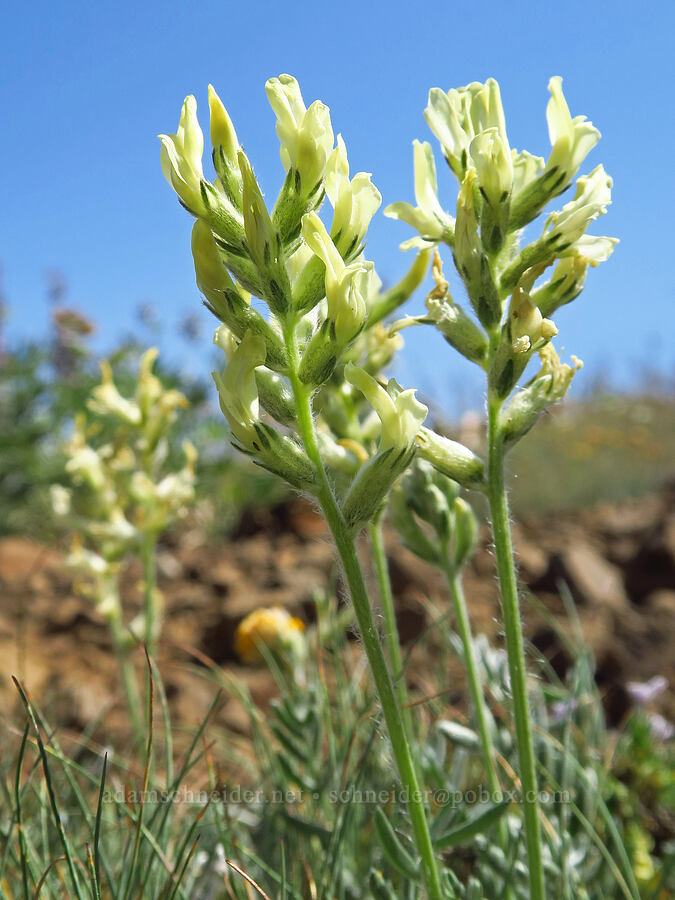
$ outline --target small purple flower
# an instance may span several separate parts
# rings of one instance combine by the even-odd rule
[[[649,722],[652,734],[656,740],[666,741],[672,739],[675,735],[675,725],[659,714],[651,714],[649,717]]]
[[[634,704],[639,706],[643,706],[651,702],[668,688],[668,681],[663,675],[657,675],[645,682],[628,682],[626,686],[627,693]]]
[[[560,724],[568,718],[578,707],[580,702],[575,698],[570,698],[572,699],[556,701],[551,705],[550,714],[551,722],[554,726]]]

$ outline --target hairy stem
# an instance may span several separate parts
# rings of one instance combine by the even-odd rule
[[[318,447],[311,405],[311,390],[298,378],[298,354],[293,325],[289,323],[286,332],[286,343],[289,360],[289,377],[294,393],[299,429],[307,454],[316,467],[319,482],[318,496],[340,558],[387,728],[400,779],[408,797],[408,808],[416,846],[420,857],[423,876],[429,900],[442,900],[443,895],[423,798],[401,713],[373,617],[365,583],[357,555],[353,536],[344,519],[329,482]]]
[[[517,584],[509,520],[508,504],[504,480],[504,447],[499,425],[500,401],[490,395],[488,402],[488,435],[489,451],[488,474],[488,494],[506,640],[516,734],[525,825],[530,885],[530,900],[544,900],[545,894],[538,809],[537,780],[527,690],[527,677]]]

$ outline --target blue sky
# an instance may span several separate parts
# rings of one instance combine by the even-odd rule
[[[647,365],[671,373],[675,362],[671,333],[675,282],[671,267],[675,129],[672,100],[672,40],[675,18],[673,3],[653,2],[636,15],[627,4],[576,2],[548,7],[540,3],[448,3],[344,2],[340,4],[194,2],[187,4],[148,2],[40,2],[6,5],[0,42],[3,139],[0,143],[0,254],[11,338],[44,333],[47,326],[45,272],[58,267],[68,283],[68,303],[97,320],[100,348],[136,326],[135,310],[152,301],[166,321],[166,351],[199,374],[207,374],[208,356],[170,336],[184,313],[200,309],[189,249],[190,219],[178,205],[160,173],[157,133],[175,130],[183,96],[194,92],[207,127],[206,86],[212,81],[225,103],[271,202],[283,179],[273,118],[263,90],[266,77],[288,71],[299,79],[307,103],[319,97],[330,106],[334,128],[347,142],[352,171],[370,170],[386,202],[412,198],[412,139],[431,139],[422,116],[430,86],[451,87],[492,76],[500,81],[511,145],[547,156],[546,85],[551,74],[561,74],[572,114],[586,114],[604,135],[585,168],[603,163],[615,182],[613,205],[594,230],[622,239],[613,259],[590,274],[583,296],[558,314],[559,345],[587,361],[587,380],[602,369],[626,385]],[[429,329],[415,329],[397,374],[409,385],[435,386],[436,397],[451,409],[475,402],[476,376]],[[367,253],[386,282],[399,278],[409,261],[397,248],[411,230],[378,214],[371,229]],[[456,195],[445,172],[441,175],[442,200],[452,210]],[[211,322],[203,311],[203,341],[208,345]]]

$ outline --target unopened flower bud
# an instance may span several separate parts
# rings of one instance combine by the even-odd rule
[[[296,418],[295,403],[292,391],[286,378],[264,366],[258,366],[255,371],[256,382],[258,389],[260,404],[275,420],[281,424],[291,427],[296,424]]]
[[[418,453],[422,458],[427,460],[440,472],[462,485],[475,487],[485,481],[485,467],[483,461],[475,454],[462,444],[437,434],[426,427],[421,427],[417,439]]]
[[[249,162],[241,150],[238,155],[243,183],[243,211],[247,248],[257,268],[262,284],[262,292],[265,300],[274,314],[282,314],[288,309],[291,293],[290,284],[284,261],[284,252],[280,235],[272,223],[255,176]]]
[[[396,486],[392,492],[389,503],[389,510],[392,524],[408,549],[424,561],[437,566],[441,564],[442,558],[441,552],[418,522],[409,502],[407,493],[402,486]]]
[[[242,181],[238,161],[238,152],[240,147],[237,135],[228,113],[213,86],[208,85],[208,94],[210,113],[210,131],[213,163],[219,179],[219,183],[229,202],[235,209],[242,210]]]
[[[250,303],[250,297],[234,283],[225,265],[222,254],[214,239],[209,225],[204,220],[197,220],[193,226],[192,237],[192,249],[197,285],[204,296],[206,307],[240,339],[248,330],[264,338],[267,350],[266,364],[276,370],[285,370],[287,366],[287,354],[281,337]]]
[[[464,500],[458,497],[455,501],[453,508],[453,561],[456,570],[460,569],[474,553],[476,547],[478,535],[478,524],[476,516],[470,505]]]

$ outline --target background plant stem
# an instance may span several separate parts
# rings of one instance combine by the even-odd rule
[[[144,737],[140,695],[130,652],[133,645],[130,638],[125,629],[121,616],[121,608],[118,601],[118,609],[108,620],[114,648],[118,661],[123,688],[131,722],[135,743],[138,748],[142,748],[144,744]]]
[[[156,538],[152,535],[147,535],[144,540],[142,552],[142,558],[144,578],[144,632],[146,645],[149,656],[155,658],[157,638],[161,629],[160,614],[156,586]]]
[[[504,449],[499,425],[500,401],[490,395],[488,402],[488,492],[495,552],[499,581],[511,686],[518,753],[530,883],[530,900],[544,900],[545,893],[538,814],[537,782],[527,688],[527,678],[517,584],[509,520],[508,504],[504,480]]]
[[[396,618],[395,607],[383,535],[381,515],[368,526],[378,582],[385,632],[385,638],[391,671],[395,689],[409,742],[412,744],[414,736],[413,723],[410,709],[398,628]]]
[[[490,714],[486,702],[476,659],[468,611],[460,576],[455,571],[446,553],[444,561],[444,571],[455,613],[457,628],[463,646],[465,667],[473,706],[475,719],[481,742],[490,791],[495,794],[502,790],[496,768]]]

